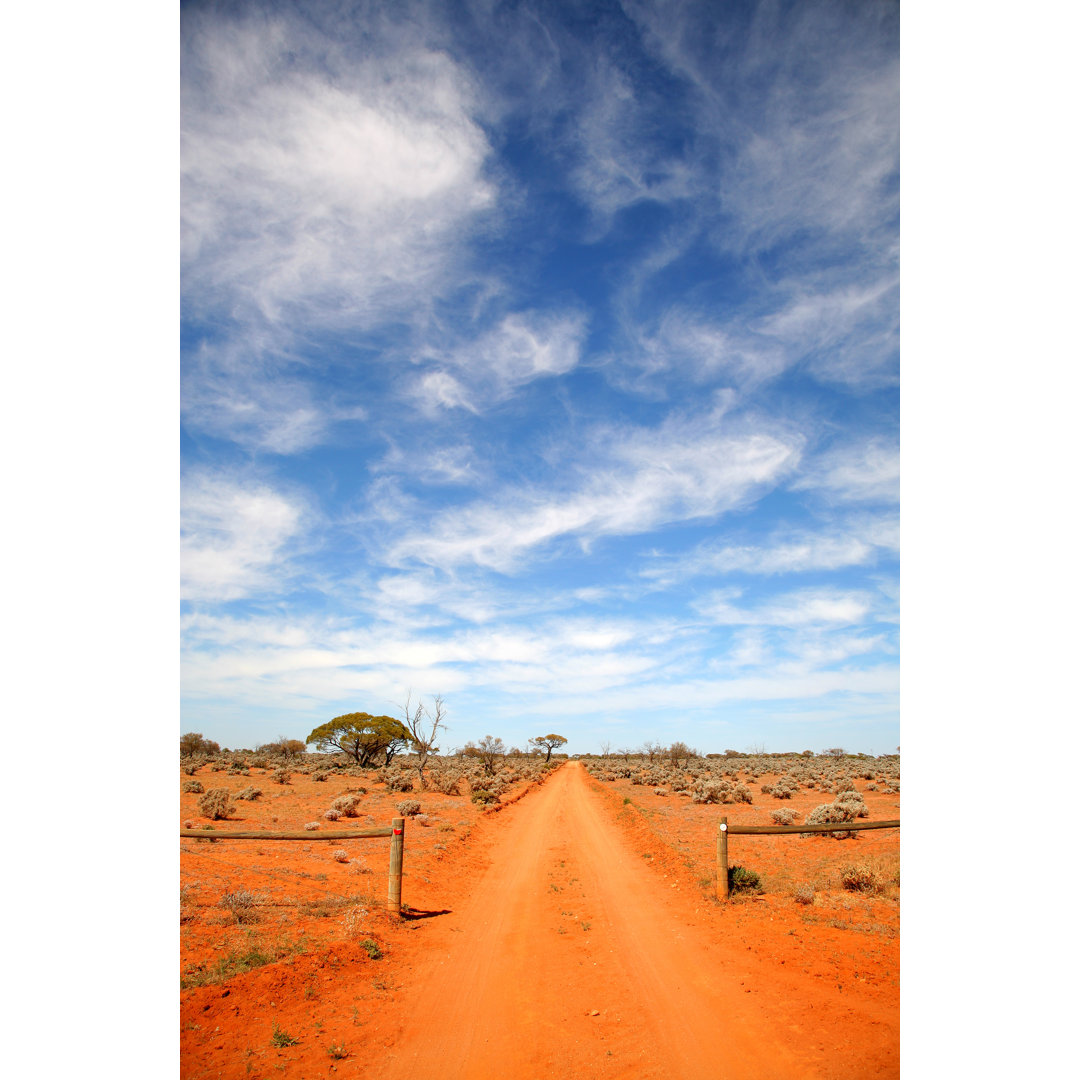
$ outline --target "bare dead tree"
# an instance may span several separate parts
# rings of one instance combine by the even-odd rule
[[[445,720],[446,709],[441,695],[435,695],[431,708],[425,707],[421,699],[415,708],[411,706],[411,690],[403,708],[404,724],[411,736],[421,790],[425,790],[426,784],[424,771],[432,754],[438,753],[436,742],[439,729],[446,727]]]

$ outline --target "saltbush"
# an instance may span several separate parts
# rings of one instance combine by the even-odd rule
[[[403,816],[412,816],[418,814],[421,809],[421,804],[415,800],[404,800],[396,805],[397,812]]]
[[[361,801],[360,797],[355,794],[343,794],[334,800],[331,805],[331,810],[335,810],[345,817],[354,817],[358,816],[358,807]]]
[[[758,893],[762,891],[759,874],[741,866],[728,866],[728,884],[730,893],[745,892]]]
[[[202,816],[215,820],[228,818],[233,812],[233,808],[230,802],[229,790],[221,788],[214,788],[206,792],[198,802],[198,806]]]
[[[845,890],[860,892],[873,892],[878,891],[880,883],[874,870],[869,865],[850,865],[842,868],[840,872],[840,882]]]
[[[204,788],[201,782],[197,780],[188,780],[181,786],[184,793],[202,794],[204,792]]]

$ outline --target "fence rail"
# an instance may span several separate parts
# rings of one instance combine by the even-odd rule
[[[394,914],[401,914],[401,881],[403,873],[404,838],[404,818],[394,818],[390,826],[351,830],[282,832],[251,830],[221,831],[208,829],[180,829],[180,837],[207,840],[279,840],[330,841],[352,839],[391,838],[390,849],[387,910]]]
[[[720,818],[717,831],[717,899],[729,899],[728,868],[728,835],[802,834],[846,832],[900,827],[900,819],[864,822],[848,822],[819,825],[788,825],[754,826],[729,824],[725,816]]]

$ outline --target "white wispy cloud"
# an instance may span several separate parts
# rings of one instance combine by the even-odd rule
[[[307,323],[369,322],[380,317],[384,307],[420,297],[453,257],[448,245],[476,212],[492,205],[496,191],[482,173],[489,144],[473,117],[471,81],[445,53],[413,47],[352,63],[329,41],[283,11],[266,18],[187,14],[183,20],[182,231],[186,301],[198,310],[239,310],[259,314],[272,323],[287,317]]]
[[[847,443],[829,450],[806,464],[803,473],[792,485],[793,490],[810,490],[819,492],[832,499],[844,502],[872,502],[895,503],[899,501],[900,461],[899,445],[880,436],[854,443]]]
[[[228,601],[272,588],[287,574],[283,561],[291,543],[303,534],[309,513],[301,500],[281,493],[260,482],[249,483],[207,473],[185,476],[181,498],[181,596],[188,600]]]
[[[791,628],[812,625],[853,625],[863,622],[873,611],[873,597],[864,591],[825,587],[798,590],[771,599],[754,607],[740,607],[734,603],[742,594],[742,589],[728,588],[713,591],[694,601],[693,607],[710,621],[717,624],[743,626],[755,625]]]
[[[419,362],[435,366],[417,377],[410,393],[426,414],[431,416],[443,409],[461,408],[477,414],[492,404],[505,399],[520,387],[535,380],[565,374],[579,364],[586,321],[580,312],[559,313],[521,312],[507,315],[491,330],[448,351],[440,352],[431,349]]]
[[[872,565],[880,555],[893,556],[899,549],[899,518],[893,515],[882,517],[862,517],[827,527],[817,532],[802,530],[776,533],[763,542],[735,544],[712,540],[702,542],[686,553],[655,556],[640,569],[640,577],[664,587],[696,577],[732,573],[772,575],[839,569]]]
[[[430,526],[394,543],[390,557],[396,561],[414,560],[448,568],[468,563],[508,572],[531,553],[561,538],[572,537],[585,544],[599,537],[638,534],[674,522],[712,517],[748,503],[787,474],[798,461],[800,449],[797,436],[766,431],[726,434],[714,414],[694,420],[673,415],[657,430],[627,428],[607,431],[587,459],[578,460],[582,475],[569,490],[504,491],[494,498],[446,512]]]
[[[709,6],[674,0],[663,2],[628,0],[622,5],[641,28],[646,42],[671,70],[684,77],[697,93],[694,121],[699,140],[713,139],[714,154],[703,159],[700,172],[716,179],[712,189],[725,217],[712,234],[720,245],[761,250],[805,230],[875,243],[896,216],[899,192],[890,184],[898,168],[899,82],[894,30],[885,30],[898,13],[871,4],[857,11],[833,5],[803,4],[786,10],[767,2],[718,24]]]
[[[421,33],[387,35],[369,55],[360,56],[312,21],[283,6],[270,13],[188,10],[182,17],[181,240],[184,315],[193,327],[213,327],[199,352],[188,353],[182,384],[182,405],[188,426],[257,449],[290,454],[324,442],[335,423],[362,415],[362,404],[313,389],[309,336],[321,330],[359,332],[399,319],[420,323],[437,299],[469,277],[466,243],[476,220],[496,204],[497,188],[486,172],[491,149],[478,122],[474,80],[444,52],[424,46]]]

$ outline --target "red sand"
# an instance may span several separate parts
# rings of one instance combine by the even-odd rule
[[[181,1073],[184,1078],[279,1077],[539,1078],[548,1076],[691,1078],[753,1075],[768,1078],[894,1077],[899,1075],[899,902],[844,893],[833,881],[839,866],[868,858],[896,859],[897,831],[865,832],[856,839],[732,836],[730,860],[764,873],[765,896],[719,904],[713,899],[716,820],[767,823],[773,806],[792,805],[800,814],[831,797],[805,791],[783,804],[756,794],[753,806],[700,806],[623,781],[602,784],[573,761],[540,786],[524,785],[498,814],[483,813],[460,796],[384,794],[379,788],[364,798],[371,817],[322,823],[324,829],[387,823],[401,798],[418,798],[432,825],[407,827],[403,900],[413,910],[400,919],[385,916],[387,841],[350,841],[339,845],[363,857],[370,874],[333,862],[334,843],[227,841],[211,844],[182,841],[181,876],[195,902],[181,928],[181,969],[189,973],[225,950],[256,941],[284,958],[225,982],[181,991]],[[239,804],[248,819],[216,823],[219,828],[293,829],[317,818],[350,779],[316,783],[298,774],[284,790],[253,771],[253,776],[199,775],[205,786],[262,786],[263,801]],[[265,895],[253,926],[224,925],[229,914],[215,905],[223,891],[242,887]],[[349,937],[336,896],[372,894],[360,932]],[[898,817],[898,795],[865,794],[872,818]],[[820,890],[813,906],[795,904],[793,886],[815,879]],[[362,937],[377,941],[384,955],[372,960],[359,942]],[[197,820],[196,797],[185,795],[181,816]],[[275,1028],[299,1041],[283,1048],[271,1045]],[[303,935],[305,953],[288,952]]]

